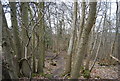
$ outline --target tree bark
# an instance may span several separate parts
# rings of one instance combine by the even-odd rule
[[[119,54],[120,48],[120,29],[119,31],[120,27],[120,2],[116,2],[117,6],[116,15],[116,19],[117,23],[116,21],[116,27],[118,31],[117,38],[117,52],[118,58],[120,61],[120,54],[119,56],[120,52]],[[120,78],[120,62],[118,68],[119,68],[118,71],[118,78]]]
[[[44,61],[45,47],[45,40],[44,42],[45,37],[44,39],[45,33],[44,20],[44,15],[43,17],[44,13],[43,15],[44,11],[43,12],[44,8],[44,2],[41,2],[39,6],[39,11],[40,9],[38,16],[38,18],[41,18],[42,16],[42,18],[38,26],[39,26],[39,31],[38,29],[39,37],[39,44],[38,49],[39,47],[38,51],[39,55],[38,64],[38,69],[37,67],[38,73],[41,73],[39,74],[43,73]]]
[[[17,73],[20,77],[20,71],[19,73],[20,70],[18,61],[22,58],[22,48],[20,40],[18,30],[19,32],[18,27],[17,18],[16,7],[16,3],[14,2],[10,2],[11,10],[11,19],[13,30],[13,35],[14,41],[15,51],[14,49],[16,56],[16,62],[15,64],[16,66]]]
[[[11,46],[10,46],[10,42],[9,42],[10,40],[9,39],[10,39],[9,35],[8,35],[9,33],[8,33],[9,31],[8,30],[7,22],[5,17],[4,11],[2,10],[2,19],[3,19],[3,24],[2,24],[2,48],[3,48],[3,55],[6,62],[7,62],[8,66],[6,66],[8,68],[8,71],[11,79],[18,79],[18,77],[16,72],[16,70],[13,63],[13,54],[11,48],[10,48]],[[9,67],[8,67],[9,66]]]
[[[73,64],[73,68],[72,66],[73,69],[71,73],[71,79],[75,79],[79,77],[80,69],[82,63],[84,58],[84,54],[85,56],[84,51],[85,50],[88,40],[89,34],[95,22],[96,17],[95,19],[96,15],[96,8],[97,2],[91,2],[89,3],[90,7],[87,21],[82,33],[79,45],[78,44],[78,49],[76,53],[75,60]]]
[[[28,57],[30,53],[29,54],[30,49],[29,51],[29,44],[27,47],[28,40],[29,42],[29,37],[28,32],[29,34],[28,21],[28,2],[21,2],[21,11],[22,15],[21,13],[22,23],[22,37],[23,45],[22,43],[23,49],[23,53],[22,57],[27,58]]]
[[[99,33],[98,31],[99,31],[101,24],[102,20],[104,16],[103,15],[99,23],[99,24],[98,28],[99,27],[96,32],[95,38],[95,42],[94,40],[93,45],[88,52],[89,54],[86,60],[85,69],[88,70],[89,70],[89,64],[93,54],[93,50],[94,51],[96,46]],[[93,41],[93,40],[92,39],[92,41]]]
[[[70,73],[71,72],[71,68],[72,58],[73,48],[75,39],[75,35],[76,31],[75,33],[76,28],[77,16],[77,4],[76,0],[75,0],[74,5],[74,11],[73,15],[74,13],[73,23],[73,27],[70,40],[69,43],[69,45],[67,55],[66,63],[65,70],[65,74]]]

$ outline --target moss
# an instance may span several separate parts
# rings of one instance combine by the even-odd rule
[[[52,79],[53,75],[51,74],[46,74],[45,77],[49,79]]]
[[[90,78],[90,71],[88,70],[84,70],[83,75],[84,78]]]
[[[43,76],[44,78],[46,74],[42,73],[32,73],[32,77],[39,76]]]
[[[39,73],[39,75],[43,76],[44,78],[46,74],[42,73]]]
[[[34,77],[38,75],[36,73],[32,73],[32,77]]]
[[[80,67],[81,73],[84,73],[84,67],[82,66]]]
[[[54,50],[53,49],[53,53],[56,53],[58,51]]]
[[[100,79],[100,76],[94,76],[99,79]]]

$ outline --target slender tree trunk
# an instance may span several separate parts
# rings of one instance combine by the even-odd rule
[[[71,67],[73,67],[73,64],[75,60],[74,60],[76,55],[77,49],[78,51],[78,46],[80,41],[81,35],[83,31],[85,20],[85,16],[86,4],[85,0],[82,0],[82,4],[81,2],[82,6],[82,12],[80,21],[80,25],[78,33],[76,31],[76,35],[79,35],[77,36],[76,37],[75,43],[73,49],[74,47],[74,52],[72,56],[72,63]],[[71,70],[72,70],[72,69],[71,68]]]
[[[80,25],[79,29],[80,29],[78,32],[78,36],[77,40],[76,47],[75,49],[79,48],[78,47],[78,43],[80,42],[81,35],[83,31],[85,20],[85,16],[86,4],[85,0],[82,0],[82,4],[81,2],[82,6],[82,15],[80,16],[82,16],[80,20]],[[78,50],[74,50],[76,51]]]
[[[0,19],[1,17],[0,24],[0,46],[2,42],[2,5],[0,1]]]
[[[105,12],[103,17],[102,15],[101,22],[102,22],[102,19],[104,16],[103,27],[101,35],[100,41],[98,45],[97,52],[96,50],[95,58],[92,65],[90,69],[90,73],[91,72],[97,60],[99,52],[100,52],[100,48],[102,44],[103,37],[105,25],[106,19],[106,12]],[[101,23],[99,23],[99,28],[101,24]],[[97,33],[99,30],[98,28]],[[99,35],[98,32],[97,35]],[[97,37],[96,40],[97,42]]]
[[[28,3],[26,2],[21,2],[21,11],[22,15],[21,13],[22,23],[22,37],[23,45],[22,43],[23,47],[23,53],[22,57],[27,58],[28,55],[29,57],[28,53],[29,55],[29,47],[28,49],[29,45],[27,46],[28,41],[29,37],[28,32],[29,34],[28,21]]]
[[[32,56],[32,69],[34,74],[36,71],[36,62],[35,64],[36,57],[35,59],[36,55],[35,56],[36,52],[36,44],[35,37],[36,39],[35,34],[33,31],[32,38],[32,53],[33,51]]]
[[[74,13],[73,26],[73,32],[71,33],[71,37],[69,43],[68,51],[67,54],[66,65],[65,70],[65,74],[68,73],[72,72],[71,71],[71,67],[72,59],[73,48],[75,37],[75,35],[76,31],[75,33],[76,28],[77,14],[77,4],[76,0],[75,0],[74,5]]]
[[[94,23],[95,23],[95,18],[96,20],[95,16],[96,18],[96,8],[97,2],[91,2],[89,3],[90,7],[89,11],[90,10],[89,12],[87,21],[82,33],[79,45],[78,46],[78,51],[77,49],[75,60],[73,64],[73,68],[72,66],[73,69],[71,73],[71,78],[74,79],[78,78],[79,76],[81,64],[83,63],[84,55],[84,51],[86,47],[88,40],[89,34],[92,28]]]
[[[74,45],[74,49],[75,51],[73,56],[72,57],[72,67],[73,65],[76,54],[77,50],[78,50],[78,46],[80,41],[81,35],[83,31],[85,20],[85,14],[86,8],[86,4],[85,0],[82,0],[82,4],[81,2],[82,6],[82,12],[80,21],[80,25],[79,30],[77,35],[78,35],[75,42],[77,44]]]
[[[117,7],[116,12],[116,29],[115,38],[113,42],[111,47],[111,51],[110,54],[112,55],[115,48],[115,42],[117,41],[117,37],[119,32],[118,30],[119,20],[118,7],[118,2],[116,2]],[[119,7],[119,9],[120,9],[120,8]]]
[[[95,49],[97,41],[99,34],[99,32],[98,32],[100,28],[102,20],[104,16],[103,15],[101,19],[98,27],[99,27],[96,32],[95,41],[94,40],[93,45],[88,52],[89,54],[86,60],[85,69],[88,70],[89,70],[89,64],[93,54],[93,52]],[[92,41],[93,41],[93,40],[92,39]]]
[[[43,73],[44,61],[45,47],[45,39],[44,41],[45,37],[44,39],[45,33],[44,20],[44,15],[43,17],[44,13],[43,15],[44,11],[43,13],[44,7],[44,2],[41,2],[39,6],[39,10],[43,10],[38,12],[40,13],[39,14],[38,17],[41,18],[42,16],[42,19],[39,24],[39,33],[38,31],[39,35],[39,45],[38,49],[39,47],[38,51],[39,55],[38,64],[38,70],[37,68],[38,72],[38,73],[42,74],[40,73]]]
[[[120,2],[116,2],[117,6],[116,15],[116,19],[117,23],[116,21],[116,27],[118,31],[117,38],[117,52],[118,58],[120,61],[120,54],[119,56],[120,52],[119,54],[120,48],[120,29],[119,31],[120,27]],[[120,62],[118,68],[119,68],[118,71],[118,78],[120,78],[120,72],[119,74],[120,70]]]
[[[28,21],[29,23],[28,18],[28,12],[29,6],[28,2],[21,2],[21,11],[22,25],[22,41],[23,45],[22,43],[23,48],[22,46],[23,50],[23,54],[22,57],[21,61],[20,62],[22,66],[21,69],[23,72],[22,72],[25,77],[31,77],[31,65],[30,67],[31,62],[31,58],[29,57],[31,57],[30,53],[31,55],[30,51],[31,53],[30,46],[30,40],[31,40],[29,35],[30,29],[29,25],[28,27]],[[26,61],[23,61],[22,59],[26,59]]]
[[[89,42],[88,46],[87,44],[88,48],[87,55],[85,67],[85,70],[89,70],[89,65],[92,54],[91,52],[93,51],[94,41],[93,42],[94,38],[94,34],[93,31],[94,33],[94,28],[93,28],[90,35],[89,40],[88,44]],[[97,38],[96,36],[96,38],[95,41]],[[96,41],[95,42],[96,44]]]
[[[102,44],[102,40],[103,32],[102,32],[99,44],[97,50],[95,58],[92,65],[90,69],[90,73],[91,72],[97,60],[100,49],[100,48]]]

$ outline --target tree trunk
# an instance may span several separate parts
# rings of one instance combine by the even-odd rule
[[[2,53],[2,44],[1,46],[2,42],[2,5],[0,1],[0,53]],[[2,60],[2,54],[0,54],[0,69],[2,69],[2,62],[1,64]],[[1,81],[2,77],[2,75],[0,75],[0,81]],[[0,70],[0,73],[2,73],[2,70]]]
[[[93,40],[91,41],[94,41],[93,44],[93,45],[88,52],[89,53],[87,59],[86,60],[85,69],[88,70],[89,70],[89,64],[93,54],[93,52],[95,49],[98,37],[99,33],[98,31],[99,31],[101,24],[102,20],[104,16],[103,15],[101,19],[98,27],[99,27],[96,32],[95,39],[95,41]]]
[[[78,32],[78,36],[77,40],[76,47],[75,49],[79,48],[78,47],[78,43],[81,41],[79,41],[81,37],[82,32],[84,27],[85,20],[85,16],[86,4],[85,0],[83,0],[82,4],[81,2],[82,6],[82,15],[80,16],[82,16],[80,21],[80,25],[79,29],[80,29]],[[78,50],[74,50],[76,51]]]
[[[39,6],[39,10],[41,10],[43,11],[39,11],[38,18],[41,18],[42,16],[42,18],[39,24],[39,31],[38,29],[39,37],[39,44],[38,49],[39,47],[38,51],[39,55],[38,64],[38,69],[37,67],[38,73],[41,73],[39,74],[43,73],[44,61],[45,47],[45,40],[44,42],[45,37],[44,39],[45,33],[44,20],[44,15],[43,17],[44,13],[43,15],[44,11],[43,12],[44,8],[44,2],[41,2]]]
[[[2,11],[2,19],[3,19],[3,24],[2,24],[2,48],[3,48],[3,55],[4,55],[4,58],[8,65],[8,66],[6,66],[8,68],[8,71],[11,79],[18,79],[18,77],[16,72],[16,70],[13,63],[13,53],[12,53],[11,48],[10,48],[11,46],[10,46],[10,42],[9,42],[10,40],[9,39],[11,38],[9,36],[8,33],[9,31],[8,30],[7,22],[5,17],[4,11]],[[10,66],[8,67],[8,66]]]
[[[68,50],[67,55],[66,63],[65,70],[65,74],[70,73],[71,72],[71,68],[72,58],[73,48],[75,37],[75,35],[76,31],[75,33],[76,28],[77,16],[77,4],[76,0],[75,0],[74,5],[74,14],[73,25],[73,29],[71,34],[71,38],[70,38]]]
[[[78,49],[78,46],[80,41],[81,35],[83,31],[85,20],[85,16],[86,4],[85,0],[82,0],[82,4],[81,2],[82,6],[82,15],[80,16],[82,16],[80,20],[80,28],[79,26],[80,31],[79,29],[77,36],[78,35],[75,42],[76,43],[74,47],[74,51],[75,50],[73,57],[72,55],[72,67],[73,65],[75,56]]]
[[[21,11],[22,15],[21,13],[22,23],[22,37],[23,45],[22,43],[23,49],[23,53],[22,57],[27,58],[28,55],[29,57],[30,52],[29,54],[30,49],[29,51],[29,45],[27,46],[29,39],[29,34],[28,36],[29,31],[28,24],[28,3],[26,2],[21,2]]]
[[[20,72],[19,65],[18,61],[21,59],[22,55],[22,48],[20,40],[18,30],[19,32],[18,27],[17,18],[16,7],[16,3],[14,2],[10,2],[11,10],[11,19],[13,30],[13,31],[14,45],[15,43],[14,47],[15,45],[15,51],[14,49],[16,56],[16,62],[17,60],[16,65],[17,74],[20,76],[20,74],[19,70]]]
[[[97,50],[95,58],[93,62],[93,64],[90,69],[90,73],[91,72],[97,60],[100,49],[100,48],[102,44],[102,40],[103,32],[102,32],[99,44]]]
[[[116,2],[117,4],[117,8],[116,13],[117,11],[116,15],[116,19],[117,23],[116,21],[116,27],[118,31],[117,38],[117,53],[119,61],[120,59],[120,52],[119,54],[120,48],[120,29],[119,31],[120,27],[120,2]],[[120,78],[120,62],[118,68],[119,68],[118,71],[118,78]]]
[[[94,28],[93,28],[90,34],[89,41],[87,47],[88,45],[87,58],[86,59],[85,70],[89,70],[89,64],[92,56],[93,48],[96,44],[97,37],[96,37],[94,42],[94,38]],[[98,35],[97,34],[97,36],[98,36]],[[94,45],[94,43],[95,43],[95,44]]]
[[[96,20],[95,16],[96,18],[96,8],[97,2],[90,2],[90,4],[89,2],[90,7],[89,11],[90,10],[89,12],[87,21],[82,33],[79,45],[78,44],[78,49],[76,53],[75,60],[73,64],[73,65],[72,69],[73,67],[71,74],[71,78],[74,79],[78,78],[79,76],[81,64],[83,63],[84,56],[85,54],[84,53],[84,49],[85,51],[88,40],[89,34],[92,28],[94,23],[95,23],[95,18]]]

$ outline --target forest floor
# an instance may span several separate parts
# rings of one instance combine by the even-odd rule
[[[64,52],[60,52],[56,57],[56,53],[54,53],[50,51],[46,53],[45,69],[45,73],[47,74],[51,74],[48,76],[51,78],[59,79],[57,78],[62,79],[63,79],[63,76],[62,76],[64,72],[65,63],[65,59],[64,58],[66,54],[66,52],[62,51]],[[91,73],[92,74],[90,74],[92,79],[98,79],[96,78],[103,79],[117,79],[118,77],[118,66],[112,66],[114,65],[110,66],[101,66],[97,63],[96,63]],[[80,79],[84,79],[81,75]]]

